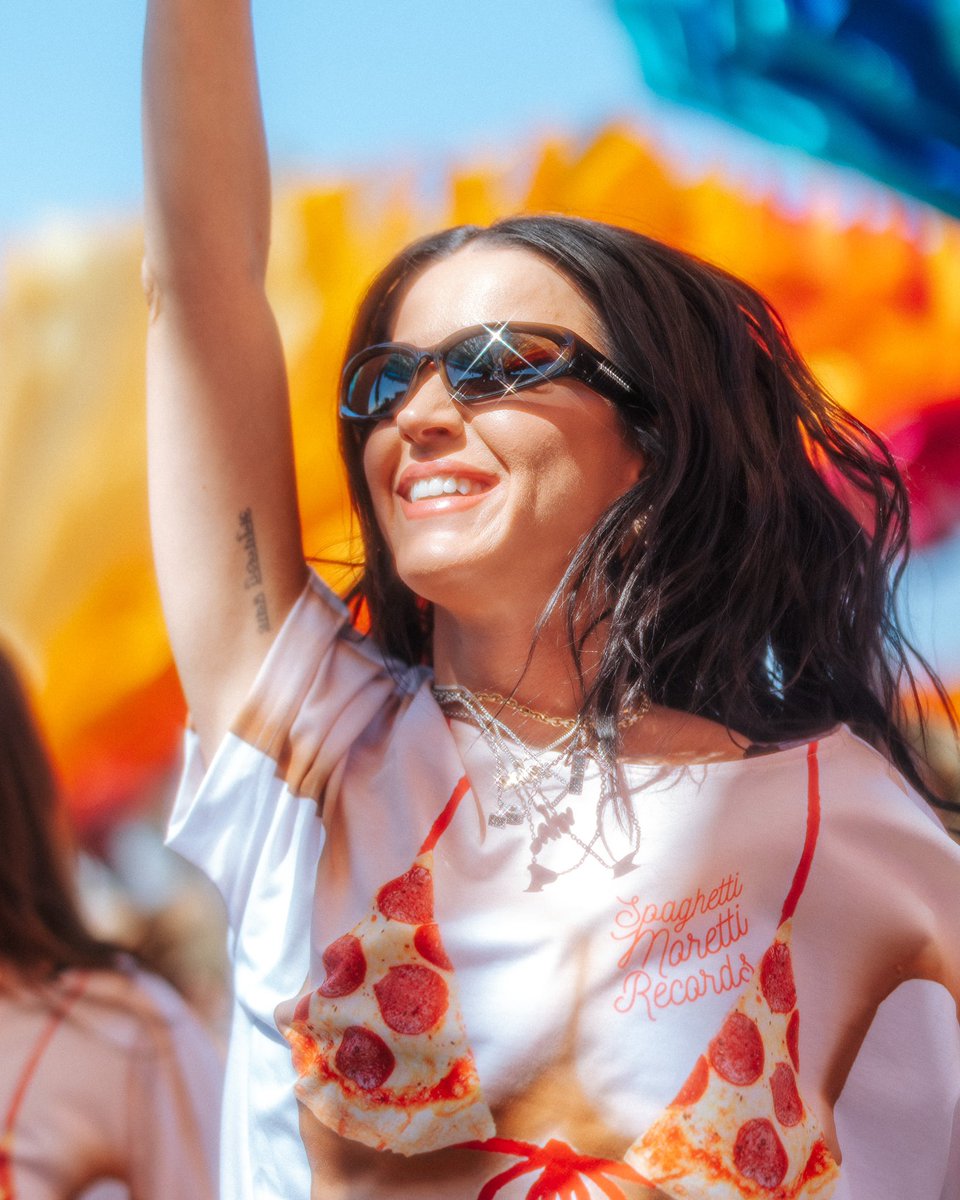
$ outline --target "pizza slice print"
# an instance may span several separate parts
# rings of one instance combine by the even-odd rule
[[[462,779],[409,870],[380,887],[368,916],[326,948],[321,958],[326,974],[320,985],[300,997],[288,1022],[278,1013],[278,1023],[292,1050],[298,1099],[325,1125],[341,1135],[374,1147],[411,1155],[494,1134],[494,1122],[483,1096],[461,1013],[452,964],[446,955],[434,917],[433,848],[469,785]]]
[[[806,834],[802,853],[782,910],[775,938],[761,960],[760,968],[664,1113],[630,1149],[624,1158],[676,1200],[810,1200],[832,1196],[840,1170],[824,1140],[819,1125],[800,1097],[796,1075],[799,1068],[799,1015],[791,951],[792,920],[812,866],[820,825],[819,767],[816,742],[809,743],[807,754],[808,785]]]
[[[791,921],[784,922],[763,958],[753,986],[743,993],[667,1110],[629,1150],[625,1160],[677,1200],[697,1200],[706,1195],[719,1200],[824,1200],[832,1194],[839,1172],[815,1119],[800,1097],[796,1077],[799,1066],[799,1017],[790,950]]]

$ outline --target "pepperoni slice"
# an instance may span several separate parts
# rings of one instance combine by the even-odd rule
[[[431,872],[421,865],[414,865],[404,874],[386,883],[377,893],[377,905],[382,914],[391,919],[410,924],[423,924],[433,921],[433,882]]]
[[[755,1118],[746,1122],[738,1132],[734,1148],[734,1163],[741,1174],[755,1181],[759,1186],[771,1190],[778,1188],[786,1173],[788,1166],[787,1154],[779,1137],[771,1122],[765,1118]]]
[[[323,954],[322,961],[327,975],[317,991],[325,997],[339,997],[349,994],[357,989],[363,981],[366,973],[366,961],[359,938],[351,934],[346,934],[329,945]]]
[[[775,1115],[782,1126],[789,1127],[796,1125],[801,1121],[804,1113],[803,1105],[798,1090],[794,1072],[788,1064],[782,1062],[777,1064],[770,1078],[770,1084],[773,1097]]]
[[[750,1085],[760,1077],[763,1069],[764,1057],[762,1038],[755,1022],[740,1011],[734,1011],[727,1018],[719,1033],[711,1042],[708,1049],[710,1063],[723,1078],[736,1085]]]
[[[795,1007],[797,998],[789,946],[781,942],[774,942],[766,952],[762,960],[760,970],[762,991],[771,1010],[778,1013],[786,1013]]]
[[[786,1033],[786,1041],[789,1054],[795,1070],[799,1070],[799,1011],[794,1011],[790,1018]]]
[[[709,1069],[706,1059],[701,1056],[675,1098],[671,1103],[671,1107],[681,1107],[695,1104],[705,1092],[709,1079]]]
[[[420,926],[416,931],[414,937],[414,945],[421,956],[434,965],[446,970],[453,970],[453,965],[447,955],[440,937],[439,927],[435,922]]]
[[[395,1068],[395,1059],[390,1049],[378,1035],[361,1026],[351,1026],[346,1029],[335,1055],[335,1065],[342,1075],[352,1080],[363,1090],[372,1091],[381,1086]]]
[[[447,984],[437,972],[427,967],[406,964],[390,968],[386,975],[373,986],[383,1019],[393,1031],[403,1034],[421,1034],[434,1027],[448,1010],[449,998]]]

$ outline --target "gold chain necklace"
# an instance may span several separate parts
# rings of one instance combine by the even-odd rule
[[[567,730],[571,730],[576,727],[580,720],[579,716],[570,718],[564,717],[551,716],[524,704],[511,697],[496,692],[486,691],[478,691],[473,693],[476,699],[487,705],[494,705],[512,710],[519,715],[552,727]]]
[[[579,716],[570,718],[553,716],[524,704],[512,697],[490,691],[478,691],[471,693],[475,698],[485,704],[492,704],[507,708],[522,716],[550,726],[566,730],[573,730],[583,719]],[[639,706],[618,720],[618,728],[622,730],[633,726],[648,712],[650,705],[649,697],[643,696]]]

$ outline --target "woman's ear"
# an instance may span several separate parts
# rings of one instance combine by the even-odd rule
[[[634,444],[631,455],[631,462],[629,470],[630,490],[642,482],[653,468],[653,461],[649,453],[641,449]]]

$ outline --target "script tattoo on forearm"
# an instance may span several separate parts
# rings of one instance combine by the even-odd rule
[[[258,589],[252,597],[257,628],[260,633],[270,631],[270,625],[265,594],[262,588],[262,577],[251,508],[247,507],[239,513],[239,528],[235,539],[241,546],[245,557],[244,568],[244,590]]]

